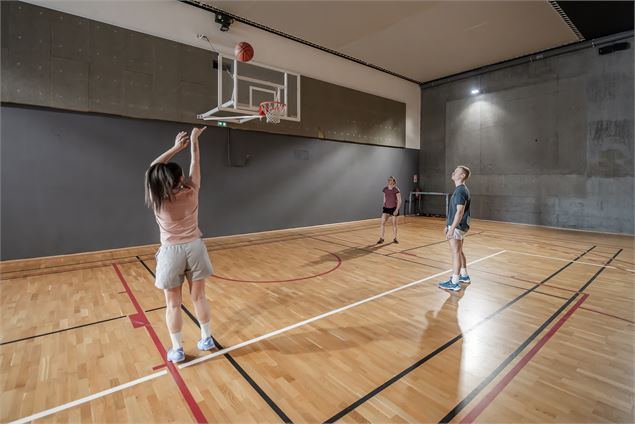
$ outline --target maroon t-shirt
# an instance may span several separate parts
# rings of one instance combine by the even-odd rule
[[[389,208],[396,208],[397,204],[397,194],[401,192],[400,191],[396,185],[393,189],[387,188],[389,187],[384,187],[383,192],[385,195],[385,202],[384,207]]]

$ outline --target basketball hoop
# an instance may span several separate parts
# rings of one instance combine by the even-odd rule
[[[274,101],[268,101],[264,102],[261,102],[259,108],[259,116],[265,116],[268,123],[280,123],[282,117],[285,113],[287,109],[287,104],[282,102]]]

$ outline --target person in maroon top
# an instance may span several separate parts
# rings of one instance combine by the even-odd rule
[[[392,216],[393,240],[394,243],[399,243],[397,236],[397,218],[401,204],[401,196],[399,188],[396,186],[397,182],[393,176],[388,177],[388,186],[383,188],[383,208],[381,217],[380,232],[380,237],[377,244],[380,244],[384,243],[384,235],[385,223],[388,218]]]

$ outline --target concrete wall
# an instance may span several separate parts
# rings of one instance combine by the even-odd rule
[[[420,170],[424,190],[452,190],[448,175],[457,164],[467,164],[474,173],[468,184],[473,196],[473,216],[479,218],[571,228],[627,233],[634,233],[634,158],[633,137],[634,91],[633,50],[629,50],[601,56],[592,48],[515,66],[474,77],[422,90],[422,142],[420,154]],[[481,94],[474,96],[469,93],[472,88],[480,88]]]
[[[108,113],[122,116],[195,123],[203,123],[195,117],[213,107],[218,103],[217,70],[212,67],[217,53],[162,38],[22,2],[7,1],[0,4],[2,11],[2,101],[7,102],[82,111]],[[301,122],[283,121],[279,126],[257,121],[239,127],[243,129],[380,145],[406,147],[406,105],[401,102],[311,78],[302,77]],[[268,78],[250,72],[249,77]],[[292,91],[290,99],[297,98]]]
[[[0,254],[2,260],[53,255],[158,243],[158,231],[152,212],[144,206],[143,178],[150,161],[171,145],[177,131],[192,128],[187,124],[123,118],[93,114],[11,106],[3,106],[1,110],[0,192],[2,236]],[[394,148],[328,141],[231,129],[231,164],[244,166],[230,166],[227,157],[227,129],[210,127],[201,138],[202,184],[200,195],[200,227],[206,237],[330,223],[378,217],[381,211],[382,190],[389,174],[397,177],[403,190],[410,190],[407,181],[417,171],[418,150]],[[185,168],[190,158],[183,152],[177,159]]]
[[[248,41],[256,51],[255,59],[259,62],[298,73],[305,76],[396,101],[406,104],[405,131],[405,147],[419,149],[420,127],[420,89],[418,85],[342,58],[240,23],[234,23],[229,32],[220,32],[212,14],[178,1],[147,1],[129,0],[107,1],[47,0],[28,0],[27,2],[48,8],[173,41],[198,48],[210,50],[208,42],[197,39],[196,34],[206,34],[214,44],[217,50],[226,55],[233,55],[233,48],[238,41]]]

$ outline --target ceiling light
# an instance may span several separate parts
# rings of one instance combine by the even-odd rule
[[[471,92],[472,95],[476,95],[480,93],[480,90],[478,89],[472,89]]]

